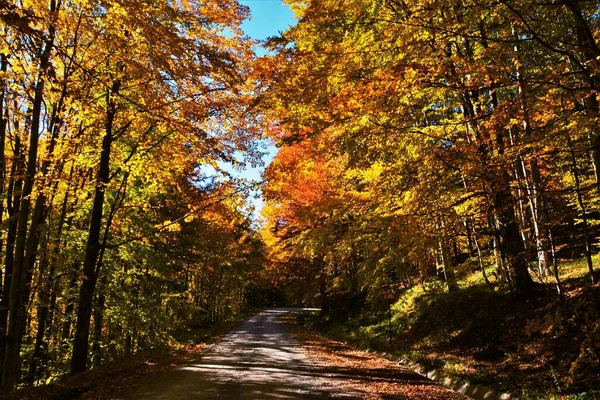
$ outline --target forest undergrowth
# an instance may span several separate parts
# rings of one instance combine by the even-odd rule
[[[484,282],[481,273],[470,259],[456,269],[460,292],[444,292],[443,282],[432,279],[403,291],[392,305],[391,321],[392,345],[390,349],[387,305],[382,302],[355,313],[345,320],[331,316],[299,315],[300,322],[334,338],[381,351],[400,354],[429,367],[440,368],[449,373],[512,394],[521,399],[559,398],[574,399],[591,399],[600,396],[600,367],[598,355],[600,350],[600,284],[590,285],[585,279],[586,269],[584,260],[574,260],[562,263],[560,268],[564,278],[564,300],[560,301],[552,284],[538,284],[535,297],[525,302],[510,298],[503,291],[490,289]]]

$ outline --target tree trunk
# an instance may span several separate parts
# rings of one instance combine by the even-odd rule
[[[569,134],[567,134],[567,143],[569,148],[572,166],[572,171],[575,181],[575,190],[578,204],[581,211],[585,249],[585,255],[589,273],[592,284],[596,284],[595,272],[593,266],[591,250],[591,242],[588,228],[587,211],[581,192],[579,172],[577,166],[577,162],[574,148],[571,140]]]
[[[60,250],[60,243],[63,229],[63,225],[66,218],[66,206],[68,198],[68,190],[63,199],[56,237],[53,241],[52,253],[50,256],[46,256],[41,263],[40,274],[44,271],[49,268],[48,276],[44,280],[41,276],[39,300],[40,304],[38,314],[38,326],[34,348],[26,383],[33,384],[37,376],[38,365],[43,364],[43,360],[47,351],[48,344],[46,336],[46,326],[51,326],[52,322],[52,315],[50,311],[54,309],[53,304],[56,300],[55,270]],[[46,242],[46,252],[50,246],[49,237]]]
[[[442,217],[438,217],[437,226],[440,234],[438,237],[438,249],[440,257],[441,266],[443,267],[444,277],[447,287],[449,292],[457,291],[459,288],[456,281],[454,270],[451,258],[450,249],[448,242],[448,238],[446,225]]]
[[[61,260],[60,254],[62,249],[61,246],[63,229],[67,219],[68,201],[70,192],[67,188],[62,201],[60,215],[57,225],[57,231],[56,236],[53,240],[52,256],[50,260],[51,266],[51,274],[52,278],[51,287],[51,295],[48,320],[48,324],[49,328],[45,337],[46,343],[50,342],[52,335],[53,320],[57,297],[61,289],[60,278],[55,276],[56,268]],[[71,165],[68,181],[71,182],[75,166]],[[59,341],[57,339],[58,333],[54,337],[55,341]],[[44,359],[47,355],[47,351],[44,356]],[[66,321],[67,316],[64,315]],[[71,220],[68,225],[70,226]]]
[[[519,167],[524,183],[531,215],[531,220],[538,262],[538,274],[541,279],[545,279],[549,276],[546,232],[544,228],[544,215],[541,211],[541,198],[543,189],[538,165],[535,156],[529,161],[529,172],[523,154],[519,151],[518,161]],[[514,26],[512,24],[512,34],[515,40],[514,50],[516,59],[515,66],[517,78],[520,107],[522,115],[522,128],[526,139],[532,139],[532,127],[528,99],[528,90],[527,83],[525,79],[525,70],[520,56],[521,52],[519,38]]]
[[[474,241],[477,251],[478,260],[480,268],[482,272],[482,275],[486,284],[490,289],[493,293],[494,289],[494,288],[489,279],[485,270],[485,268],[482,262],[482,259],[481,252],[478,240],[476,234],[474,230],[473,235]]]
[[[477,238],[473,238],[473,234],[471,231],[471,223],[468,218],[463,221],[463,224],[465,228],[469,257],[473,257],[475,253],[474,252],[474,248],[473,244],[476,239]]]
[[[105,126],[105,133],[102,143],[102,149],[97,177],[97,181],[91,215],[83,267],[84,278],[80,288],[80,292],[77,316],[76,330],[71,361],[71,373],[81,372],[86,370],[88,350],[88,344],[93,297],[97,280],[96,265],[100,249],[100,241],[105,191],[109,181],[110,165],[110,154],[113,137],[113,125],[116,112],[116,105],[114,97],[118,92],[120,87],[120,81],[115,81],[110,91],[107,95],[107,116]]]
[[[501,238],[500,245],[502,251],[506,256],[513,286],[517,297],[524,300],[531,296],[533,288],[533,281],[528,271],[524,245],[520,233],[513,206],[514,202],[509,183],[509,178],[507,173],[498,172],[497,179],[491,184],[492,194],[492,199],[497,227]]]
[[[47,279],[48,283],[46,283],[40,292],[39,299],[40,305],[38,311],[38,325],[33,353],[26,381],[27,384],[33,384],[37,375],[37,369],[42,357],[46,324],[48,320],[49,308],[48,304],[50,299],[49,292],[51,289],[51,279],[50,275]]]
[[[532,160],[530,163],[531,179],[531,186],[528,194],[535,236],[538,262],[538,271],[541,277],[545,279],[549,276],[547,240],[547,230],[545,229],[546,221],[545,216],[541,209],[542,205],[542,200],[543,191],[539,168],[536,160]]]
[[[92,349],[93,359],[93,363],[98,366],[102,361],[102,354],[101,349],[102,335],[104,314],[105,300],[105,292],[107,283],[106,276],[104,276],[101,282],[97,299],[96,305],[94,311],[94,337]]]
[[[585,110],[592,124],[592,130],[590,137],[591,157],[596,180],[597,191],[600,193],[600,130],[597,122],[600,112],[597,96],[597,92],[600,88],[600,78],[596,73],[600,56],[600,49],[594,37],[593,31],[585,17],[580,7],[579,1],[572,0],[568,0],[563,3],[571,14],[575,23],[575,28],[579,49],[583,57],[583,65],[590,65],[590,68],[581,71],[585,76],[586,80],[589,85],[589,94],[584,97]]]
[[[48,37],[44,42],[39,61],[39,67],[35,87],[32,107],[30,133],[27,165],[23,185],[20,210],[18,219],[14,261],[10,291],[8,328],[7,333],[7,344],[4,359],[2,381],[2,391],[11,391],[17,383],[19,378],[21,342],[27,320],[26,305],[29,295],[27,282],[31,277],[31,272],[28,264],[33,265],[27,258],[35,257],[34,244],[36,248],[39,241],[39,234],[38,225],[41,218],[33,218],[29,241],[27,240],[28,227],[32,193],[37,169],[37,158],[40,130],[43,98],[47,71],[51,54],[54,46],[55,27],[50,24]],[[54,0],[50,0],[50,13],[55,18],[60,4]]]
[[[79,264],[77,261],[73,261],[72,266],[72,270],[68,286],[65,297],[67,302],[65,307],[64,314],[64,319],[62,329],[61,339],[63,343],[63,346],[66,346],[68,340],[71,339],[71,328],[73,320],[74,315],[73,314],[75,308],[74,299],[72,294],[75,290],[77,286],[77,278],[79,274]]]
[[[71,270],[69,282],[65,295],[65,299],[66,303],[64,311],[64,318],[60,336],[63,348],[67,348],[67,341],[71,339],[71,327],[73,320],[74,303],[75,301],[73,295],[77,287],[77,281],[79,273],[79,262],[75,259],[71,264]],[[87,180],[85,175],[80,185],[74,185],[77,192],[77,188],[83,189]],[[65,195],[61,215],[67,211],[67,195]],[[66,224],[67,230],[73,225],[73,217],[69,217]],[[70,211],[74,209],[77,203],[77,199],[76,196],[73,204],[69,206]],[[72,166],[70,174],[70,179],[74,171]]]
[[[24,162],[21,146],[20,136],[16,134],[15,138],[13,164],[12,162],[10,180],[7,193],[8,202],[7,207],[9,219],[5,252],[5,276],[2,299],[0,305],[0,371],[4,371],[4,362],[7,344],[7,330],[10,300],[10,289],[12,282],[14,259],[14,247],[16,239],[17,223],[17,218],[20,208],[20,200],[23,180]],[[0,384],[2,379],[3,372],[0,376]]]
[[[321,312],[320,310],[321,315],[328,315],[330,311],[330,304],[328,295],[327,290],[327,272],[323,270],[319,274],[319,291],[321,303]]]
[[[517,182],[516,196],[517,194],[516,208],[520,229],[519,229],[526,252],[527,256],[533,254],[534,242],[534,236],[532,233],[533,228],[532,224],[533,216],[530,216],[524,201],[528,197],[526,178],[523,173],[521,166],[522,161],[519,155],[519,159],[512,165],[514,176]],[[533,257],[529,256],[530,260]]]
[[[4,106],[6,99],[6,82],[3,77],[7,70],[7,64],[8,62],[6,54],[0,54],[0,226],[2,226],[4,216],[5,202],[4,194],[6,175],[6,167],[7,167],[5,155],[6,139],[6,131],[8,119],[5,116],[5,111],[9,108]],[[0,265],[3,265],[4,259],[5,257],[2,251],[3,247],[3,237],[0,235]],[[3,286],[2,287],[3,280],[2,271],[0,271],[0,307],[1,305],[1,300],[4,295]]]

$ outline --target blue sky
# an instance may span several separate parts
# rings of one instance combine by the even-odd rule
[[[293,12],[279,0],[239,0],[240,3],[249,7],[251,11],[251,18],[245,21],[242,26],[245,33],[252,38],[258,40],[263,40],[272,36],[276,36],[281,32],[285,30],[296,22],[293,16]],[[258,168],[248,168],[241,172],[226,168],[232,175],[254,180],[260,180],[264,167]],[[264,158],[265,166],[272,160],[277,151],[275,146],[267,144],[267,153]],[[251,203],[255,205],[257,215],[259,213],[263,203],[260,197],[257,199],[249,199]],[[258,55],[264,55],[267,51],[260,46],[255,49]]]
[[[295,23],[292,12],[288,7],[279,0],[239,0],[240,3],[251,8],[251,19],[245,21],[242,26],[245,32],[251,37],[258,40],[263,40],[271,36],[275,36]]]

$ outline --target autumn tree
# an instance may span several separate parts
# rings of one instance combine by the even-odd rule
[[[297,164],[288,172],[281,167],[291,151],[299,151],[299,142],[320,143],[302,158],[326,166],[336,177],[335,186],[347,194],[358,193],[363,200],[355,203],[344,198],[344,213],[353,217],[350,229],[359,232],[364,225],[391,246],[381,246],[358,232],[359,243],[364,245],[360,260],[365,270],[373,270],[389,254],[412,266],[406,269],[428,274],[428,263],[435,263],[449,290],[457,290],[452,268],[465,254],[475,258],[483,246],[496,254],[498,283],[523,300],[532,296],[535,286],[532,276],[547,282],[551,267],[560,292],[552,229],[566,220],[551,220],[559,213],[572,220],[578,218],[592,279],[591,247],[592,235],[590,212],[597,202],[587,183],[594,175],[593,146],[594,130],[589,105],[594,99],[586,73],[593,69],[594,7],[571,2],[552,5],[470,2],[374,1],[366,0],[338,1],[317,0],[291,3],[300,23],[269,42],[276,54],[262,60],[264,71],[276,71],[263,101],[272,121],[272,135],[282,149],[266,176],[269,189],[268,226],[280,233],[277,252],[293,253],[313,242],[325,247],[336,246],[340,238],[321,236],[318,223],[294,230],[299,216],[289,220],[290,206],[302,202],[306,192],[297,193],[280,185],[303,171]],[[318,201],[307,207],[300,220],[325,220]],[[563,11],[556,25],[548,23],[559,9]],[[345,245],[358,246],[351,239]],[[321,180],[315,169],[314,181]]]
[[[171,335],[173,320],[164,319],[165,304],[160,294],[181,277],[162,270],[153,273],[147,264],[160,260],[161,237],[185,219],[188,241],[196,231],[205,228],[208,235],[223,231],[222,244],[238,254],[238,258],[218,261],[219,265],[232,264],[234,271],[222,274],[222,286],[216,286],[214,318],[243,308],[244,274],[256,267],[256,259],[260,257],[242,199],[244,183],[202,189],[194,179],[206,165],[234,161],[240,154],[253,164],[260,154],[254,141],[260,128],[253,106],[256,83],[251,77],[252,43],[238,27],[249,11],[235,1],[166,3],[127,1],[96,2],[51,0],[46,2],[2,2],[0,61],[0,153],[2,157],[0,180],[3,264],[0,318],[0,357],[3,391],[12,390],[21,380],[23,369],[29,370],[25,382],[32,383],[45,374],[64,372],[68,363],[72,373],[87,369],[91,339],[95,363],[111,355],[101,350],[105,343],[113,343],[117,352],[124,341],[129,352],[142,347],[140,332],[159,320],[167,324],[164,335]],[[117,307],[129,308],[135,324],[118,333],[112,314]],[[184,209],[171,209],[165,200],[176,189],[188,193],[171,199],[189,204]],[[153,308],[144,315],[136,303],[155,297]],[[207,221],[209,209],[217,216],[209,229],[199,221]],[[117,281],[126,288],[123,296],[118,295]],[[200,255],[212,251],[209,246],[196,250]],[[200,261],[200,256],[189,259],[189,265]],[[182,240],[173,245],[186,246]],[[229,226],[231,218],[239,222]]]

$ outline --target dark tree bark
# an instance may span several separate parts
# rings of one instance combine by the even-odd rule
[[[102,278],[101,282],[94,311],[94,336],[92,348],[93,360],[94,365],[99,365],[102,361],[102,355],[101,348],[104,313],[105,304],[106,298],[105,293],[107,282],[106,275]]]
[[[28,282],[31,278],[30,266],[34,264],[40,233],[39,226],[42,220],[41,208],[36,205],[28,240],[28,229],[32,194],[37,168],[37,159],[44,91],[46,83],[46,76],[50,63],[50,57],[54,47],[55,30],[53,20],[49,27],[49,32],[40,52],[38,72],[35,85],[30,122],[30,131],[28,156],[21,197],[21,204],[18,218],[13,271],[10,290],[8,326],[2,378],[2,391],[11,391],[17,383],[19,378],[21,344],[27,320],[26,305],[29,297]],[[55,18],[60,6],[60,1],[50,0],[50,8],[51,18]]]
[[[64,319],[61,331],[61,340],[64,346],[66,346],[68,341],[71,339],[71,330],[73,319],[74,319],[75,301],[71,293],[75,291],[77,287],[77,279],[79,272],[79,261],[73,261],[70,276],[69,283],[66,292],[66,297],[67,303],[64,310]]]
[[[492,198],[496,220],[497,228],[500,235],[500,245],[503,253],[506,257],[511,274],[511,279],[517,297],[524,300],[531,296],[534,284],[528,270],[524,245],[519,231],[519,227],[514,210],[514,201],[512,193],[510,189],[508,173],[498,173],[497,179],[491,184],[492,194]]]
[[[5,207],[4,193],[6,180],[6,171],[7,165],[5,157],[6,133],[8,120],[5,114],[8,107],[5,107],[6,97],[6,83],[4,79],[0,79],[0,225],[2,225]],[[6,329],[8,301],[8,294],[10,286],[10,277],[12,272],[5,268],[4,272],[0,272],[0,371],[2,369]],[[0,78],[7,70],[7,65],[8,62],[6,54],[0,54]],[[1,257],[0,262],[5,265],[7,251],[3,253],[3,238],[0,237],[0,253]],[[3,283],[8,281],[8,286],[4,287]],[[5,273],[4,280],[1,275]]]
[[[4,360],[6,352],[7,340],[7,330],[10,300],[10,288],[12,283],[12,279],[14,262],[14,247],[16,239],[17,223],[17,217],[19,213],[20,205],[20,199],[23,181],[24,161],[21,146],[20,136],[16,134],[14,147],[13,162],[11,168],[11,172],[7,195],[8,201],[7,208],[9,219],[5,252],[5,276],[2,300],[0,304],[0,367],[0,371],[4,371]],[[0,383],[2,377],[0,375]]]
[[[5,153],[6,137],[7,119],[5,115],[5,111],[8,107],[5,107],[6,95],[6,82],[3,78],[4,74],[7,70],[8,60],[6,54],[0,54],[0,227],[2,224],[4,215],[5,203],[4,195],[6,179],[6,164]],[[0,265],[3,261],[4,256],[2,252],[3,244],[3,238],[0,237],[0,260]],[[0,299],[3,297],[3,291],[2,283],[3,281],[2,272],[0,272]]]
[[[115,81],[110,91],[107,95],[107,115],[105,125],[105,131],[97,176],[97,182],[94,197],[83,265],[83,271],[84,277],[80,289],[76,328],[71,363],[71,373],[86,371],[89,340],[90,322],[94,292],[97,280],[96,266],[100,250],[100,241],[105,191],[109,182],[110,166],[110,155],[113,138],[113,127],[116,111],[115,95],[119,92],[120,81]]]
[[[69,282],[66,291],[65,297],[66,303],[64,311],[64,318],[61,331],[61,339],[62,345],[65,349],[67,346],[67,342],[72,338],[71,329],[74,318],[75,302],[75,298],[73,295],[77,288],[77,281],[80,269],[79,260],[74,260],[71,264],[71,269],[69,275]],[[83,176],[83,178],[75,187],[75,192],[84,188],[87,183],[90,173]],[[66,225],[68,231],[73,225],[73,216],[68,218]],[[78,203],[76,196],[74,203],[68,206],[70,210],[75,209]],[[83,229],[80,225],[77,229]],[[64,202],[62,206],[67,206]]]
[[[569,148],[572,167],[572,172],[575,179],[575,190],[578,204],[581,211],[585,251],[585,255],[589,273],[592,284],[596,284],[595,272],[593,266],[591,244],[591,238],[589,233],[589,229],[587,217],[587,209],[581,193],[580,179],[574,147],[569,135],[567,133],[567,141]]]
[[[49,306],[50,294],[53,271],[51,271],[45,279],[43,278],[42,288],[39,294],[39,300],[40,304],[38,308],[38,313],[37,317],[38,323],[34,347],[34,351],[31,360],[27,376],[24,381],[30,385],[34,383],[37,373],[38,366],[41,360],[44,343],[44,336],[49,315]],[[45,269],[49,266],[46,264],[41,268]],[[43,263],[47,263],[46,259]]]
[[[41,278],[39,299],[38,324],[35,343],[28,374],[26,379],[26,383],[33,384],[37,376],[37,371],[38,367],[42,362],[46,352],[43,350],[47,349],[47,336],[46,334],[47,326],[52,326],[52,320],[57,288],[55,273],[61,247],[60,242],[62,237],[63,227],[66,218],[67,204],[69,196],[69,191],[67,190],[62,201],[61,212],[58,223],[56,238],[50,242],[49,238],[45,246],[51,247],[51,254],[43,258],[40,269],[40,274],[49,269],[48,275],[45,279]],[[71,167],[71,176],[74,169]]]

